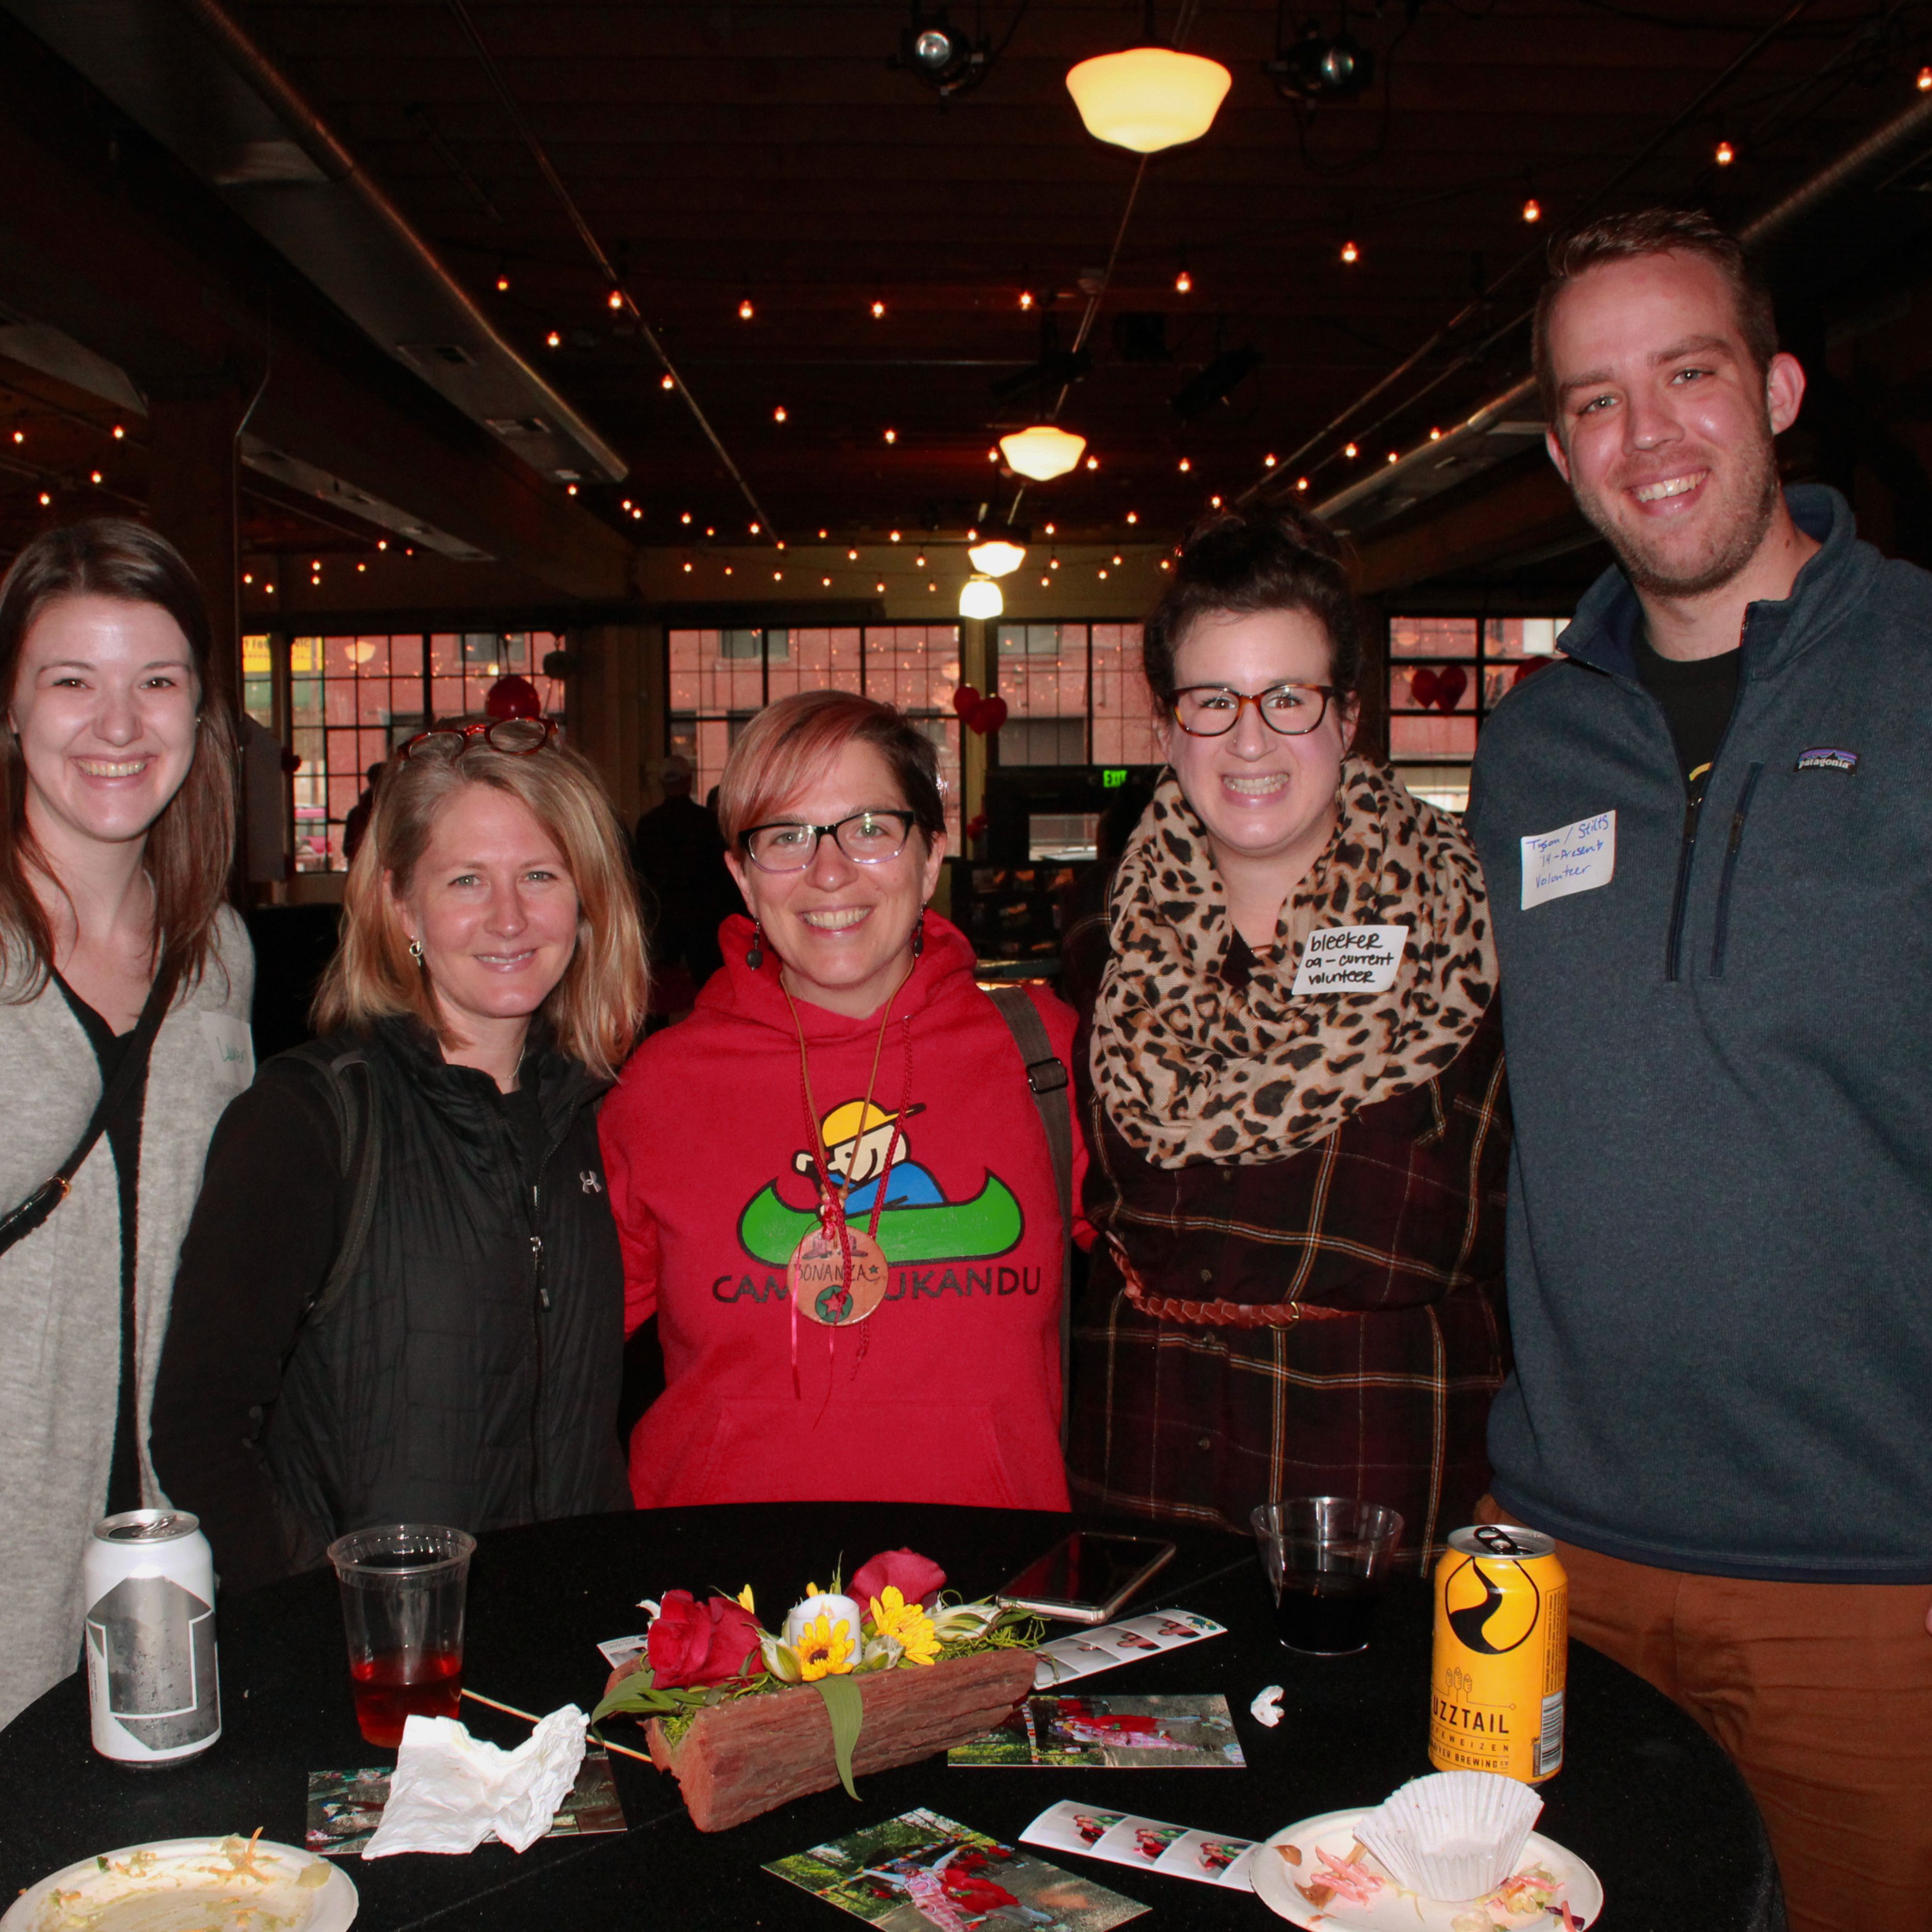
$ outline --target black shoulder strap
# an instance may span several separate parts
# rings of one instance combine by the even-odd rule
[[[44,1223],[67,1196],[74,1178],[106,1130],[107,1123],[147,1069],[156,1036],[165,1018],[177,985],[178,976],[164,960],[158,971],[129,1043],[122,1053],[113,1077],[106,1082],[82,1136],[57,1172],[0,1221],[0,1253],[3,1253]]]
[[[372,1073],[366,1055],[359,1047],[332,1054],[311,1042],[290,1052],[316,1068],[323,1077],[320,1084],[334,1117],[340,1149],[340,1174],[350,1191],[342,1238],[329,1272],[302,1314],[304,1324],[324,1316],[338,1299],[356,1269],[372,1222],[381,1159],[381,1130]]]
[[[1052,1158],[1063,1223],[1064,1241],[1060,1315],[1062,1395],[1061,1437],[1064,1450],[1068,1438],[1070,1409],[1071,1261],[1073,1222],[1072,1192],[1072,1133],[1069,1070],[1054,1053],[1038,1009],[1024,986],[1008,985],[987,989],[1018,1047]]]

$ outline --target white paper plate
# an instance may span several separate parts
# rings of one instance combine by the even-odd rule
[[[1352,1905],[1336,1898],[1317,1909],[1296,1890],[1296,1881],[1309,1884],[1320,1870],[1318,1850],[1344,1860],[1355,1842],[1354,1826],[1372,1807],[1330,1812],[1301,1820],[1275,1833],[1250,1854],[1249,1869],[1255,1892],[1276,1915],[1298,1927],[1329,1932],[1450,1932],[1457,1916],[1478,1911],[1479,1903],[1450,1904],[1400,1891],[1390,1880],[1367,1905]],[[1592,1924],[1603,1909],[1604,1889],[1593,1870],[1580,1859],[1541,1834],[1531,1833],[1516,1869],[1540,1864],[1564,1884],[1562,1896],[1582,1927]],[[1495,1926],[1533,1925],[1544,1932],[1553,1922],[1544,1914],[1513,1921],[1498,1916],[1488,1921]],[[1300,1868],[1292,1868],[1271,1848],[1291,1842],[1304,1854]],[[1364,1861],[1378,1874],[1384,1870],[1370,1858]]]
[[[0,1920],[0,1932],[346,1932],[356,1916],[359,1900],[348,1876],[328,1861],[282,1844],[229,1836],[168,1840],[125,1848],[83,1860],[40,1880],[20,1895]]]

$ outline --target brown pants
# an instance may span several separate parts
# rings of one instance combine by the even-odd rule
[[[1870,1928],[1932,1928],[1932,1636],[1926,1623],[1932,1586],[1857,1586],[1766,1582],[1710,1576],[1637,1564],[1558,1542],[1570,1585],[1570,1630],[1665,1693],[1699,1722],[1732,1759],[1756,1798],[1780,1868],[1792,1932],[1870,1932]],[[1479,1521],[1514,1521],[1487,1496],[1478,1506]]]

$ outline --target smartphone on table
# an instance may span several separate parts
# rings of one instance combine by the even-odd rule
[[[1094,1626],[1112,1620],[1174,1556],[1176,1546],[1171,1541],[1129,1534],[1076,1530],[1024,1569],[996,1593],[998,1602],[1048,1618]]]

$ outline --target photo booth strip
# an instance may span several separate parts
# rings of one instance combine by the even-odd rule
[[[1252,1890],[1249,1865],[1256,1842],[1236,1835],[1190,1828],[1069,1800],[1053,1806],[1033,1820],[1020,1834],[1021,1840],[1132,1868],[1215,1885],[1225,1889]]]
[[[1054,1638],[1039,1647],[1034,1690],[1052,1690],[1076,1680],[1226,1633],[1224,1626],[1197,1612],[1172,1609],[1147,1613]]]

